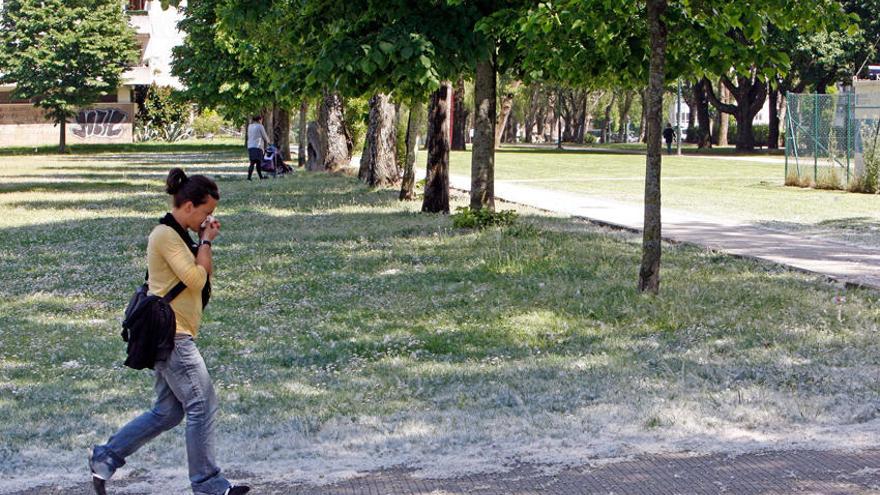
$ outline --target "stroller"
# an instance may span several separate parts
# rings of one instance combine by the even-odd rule
[[[293,172],[291,167],[286,164],[283,160],[280,152],[274,144],[270,144],[267,148],[261,163],[261,171],[271,173],[273,177]]]

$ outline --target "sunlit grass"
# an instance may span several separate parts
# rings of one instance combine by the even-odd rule
[[[665,208],[768,226],[774,228],[874,246],[880,241],[880,196],[785,186],[784,164],[779,157],[770,157],[778,163],[765,163],[728,159],[723,156],[709,158],[664,156],[662,167],[662,202]],[[508,149],[497,154],[495,178],[499,181],[510,181],[519,185],[581,193],[634,204],[642,204],[644,195],[645,156],[544,150]],[[451,169],[454,174],[470,175],[470,152],[453,152],[451,160]],[[855,232],[845,226],[870,223],[871,229]]]

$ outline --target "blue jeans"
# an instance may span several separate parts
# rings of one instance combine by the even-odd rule
[[[144,413],[124,426],[106,444],[94,447],[90,465],[95,474],[104,479],[109,479],[117,469],[125,464],[125,459],[162,432],[172,429],[186,416],[186,446],[190,480],[194,494],[221,495],[231,486],[215,463],[214,442],[215,419],[218,403],[205,363],[192,338],[187,335],[178,334],[175,339],[175,347],[165,360],[157,361],[155,365],[155,389],[157,398],[152,409]]]

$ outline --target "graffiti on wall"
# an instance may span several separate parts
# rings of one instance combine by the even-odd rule
[[[127,122],[128,118],[128,114],[120,109],[119,108],[104,108],[86,109],[82,110],[76,115],[75,122],[76,126],[72,129],[73,134],[81,138],[97,137],[106,138],[115,138],[120,136],[123,132],[123,123]]]

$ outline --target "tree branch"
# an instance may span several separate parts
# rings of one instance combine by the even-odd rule
[[[735,105],[733,105],[721,102],[719,98],[715,95],[714,85],[708,79],[704,78],[705,84],[707,88],[707,94],[709,99],[712,103],[715,108],[722,112],[735,115],[737,109]]]

